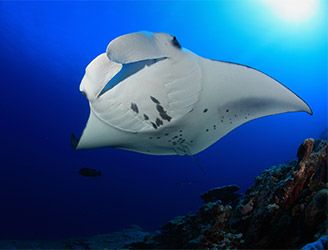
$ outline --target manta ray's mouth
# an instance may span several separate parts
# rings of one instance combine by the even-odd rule
[[[134,62],[133,63],[123,64],[121,69],[105,86],[99,94],[98,97],[102,96],[104,94],[109,90],[116,86],[118,84],[132,75],[135,74],[141,70],[146,66],[150,66],[154,64],[167,58],[168,57],[163,57],[161,58],[151,59]]]

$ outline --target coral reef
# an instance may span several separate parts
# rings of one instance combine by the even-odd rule
[[[321,236],[327,233],[328,222],[327,149],[327,141],[308,139],[299,147],[297,154],[298,161],[294,161],[266,170],[256,178],[254,185],[247,190],[243,197],[239,197],[233,194],[239,189],[236,185],[213,189],[201,196],[206,203],[202,206],[196,214],[176,218],[163,226],[158,233],[146,237],[143,241],[129,245],[130,248],[156,248],[177,249],[188,248],[229,249],[240,249],[245,248],[249,249],[282,248],[300,248],[309,242],[316,240]],[[237,198],[238,200],[235,206],[231,205]]]
[[[323,250],[328,249],[328,236],[324,236],[322,237],[316,241],[308,244],[303,247],[302,250]]]

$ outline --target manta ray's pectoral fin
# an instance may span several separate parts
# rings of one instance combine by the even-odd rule
[[[216,83],[211,85],[211,89],[207,95],[211,95],[216,94],[219,99],[218,104],[218,113],[220,124],[223,133],[221,137],[233,129],[248,121],[261,117],[271,115],[289,112],[305,112],[312,114],[311,108],[298,96],[275,79],[267,75],[262,72],[247,66],[232,63],[206,60],[204,68],[211,79],[216,79]]]
[[[108,125],[98,118],[92,110],[91,110],[86,127],[84,129],[80,139],[75,141],[74,143],[76,149],[83,149],[90,148],[103,147],[107,146],[116,147],[122,143],[124,138],[124,134],[123,134],[118,130]]]
[[[197,144],[193,144],[191,148],[191,154],[197,154],[211,145],[234,129],[249,121],[262,117],[277,114],[289,112],[305,112],[312,114],[311,108],[300,98],[290,90],[273,78],[257,70],[250,67],[232,63],[203,59],[202,64],[203,76],[205,87],[204,86],[201,102],[203,120],[206,121],[200,135],[196,138]]]
[[[231,83],[232,87],[226,90],[234,92],[236,93],[231,95],[230,104],[233,108],[235,106],[241,110],[246,117],[249,113],[250,117],[256,118],[264,116],[289,112],[305,112],[312,115],[312,111],[309,105],[297,95],[274,78],[260,71],[250,67],[242,65],[229,63],[222,63],[231,68],[226,72],[230,72],[232,81]]]

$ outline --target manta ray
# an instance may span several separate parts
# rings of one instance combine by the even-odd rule
[[[182,48],[176,37],[165,33],[138,32],[119,36],[110,42],[105,53],[100,54],[88,65],[80,85],[80,90],[87,98],[90,108],[90,115],[85,128],[80,139],[76,141],[76,149],[103,147],[110,147],[124,149],[148,154],[163,155],[193,155],[202,151],[236,128],[245,123],[260,117],[282,113],[303,111],[312,114],[311,108],[298,96],[279,82],[266,74],[248,66],[229,62],[208,59],[197,55],[189,50]]]

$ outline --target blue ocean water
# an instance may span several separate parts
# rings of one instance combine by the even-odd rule
[[[173,217],[194,211],[201,205],[200,194],[212,187],[230,184],[239,184],[244,191],[264,168],[295,158],[297,146],[307,137],[318,137],[327,126],[327,40],[328,34],[327,1],[317,1],[320,5],[311,21],[296,24],[283,21],[267,7],[264,1],[221,0],[217,1],[175,1],[51,2],[0,2],[0,62],[1,66],[0,135],[1,140],[0,165],[0,239],[49,239],[105,233],[121,229],[132,224],[137,224],[149,230],[155,229]],[[204,57],[250,65],[278,79],[300,96],[310,105],[314,112],[313,117],[303,113],[291,113],[267,117],[252,121],[233,131],[217,143],[193,158],[177,156],[152,156],[114,149],[72,151],[69,138],[72,131],[79,135],[85,125],[89,112],[88,103],[78,90],[86,65],[99,54],[104,52],[109,41],[120,35],[141,30],[158,31],[174,34],[183,46]],[[103,176],[93,179],[81,177],[77,171],[84,166],[102,170]],[[205,173],[198,168],[200,163],[205,169]]]

